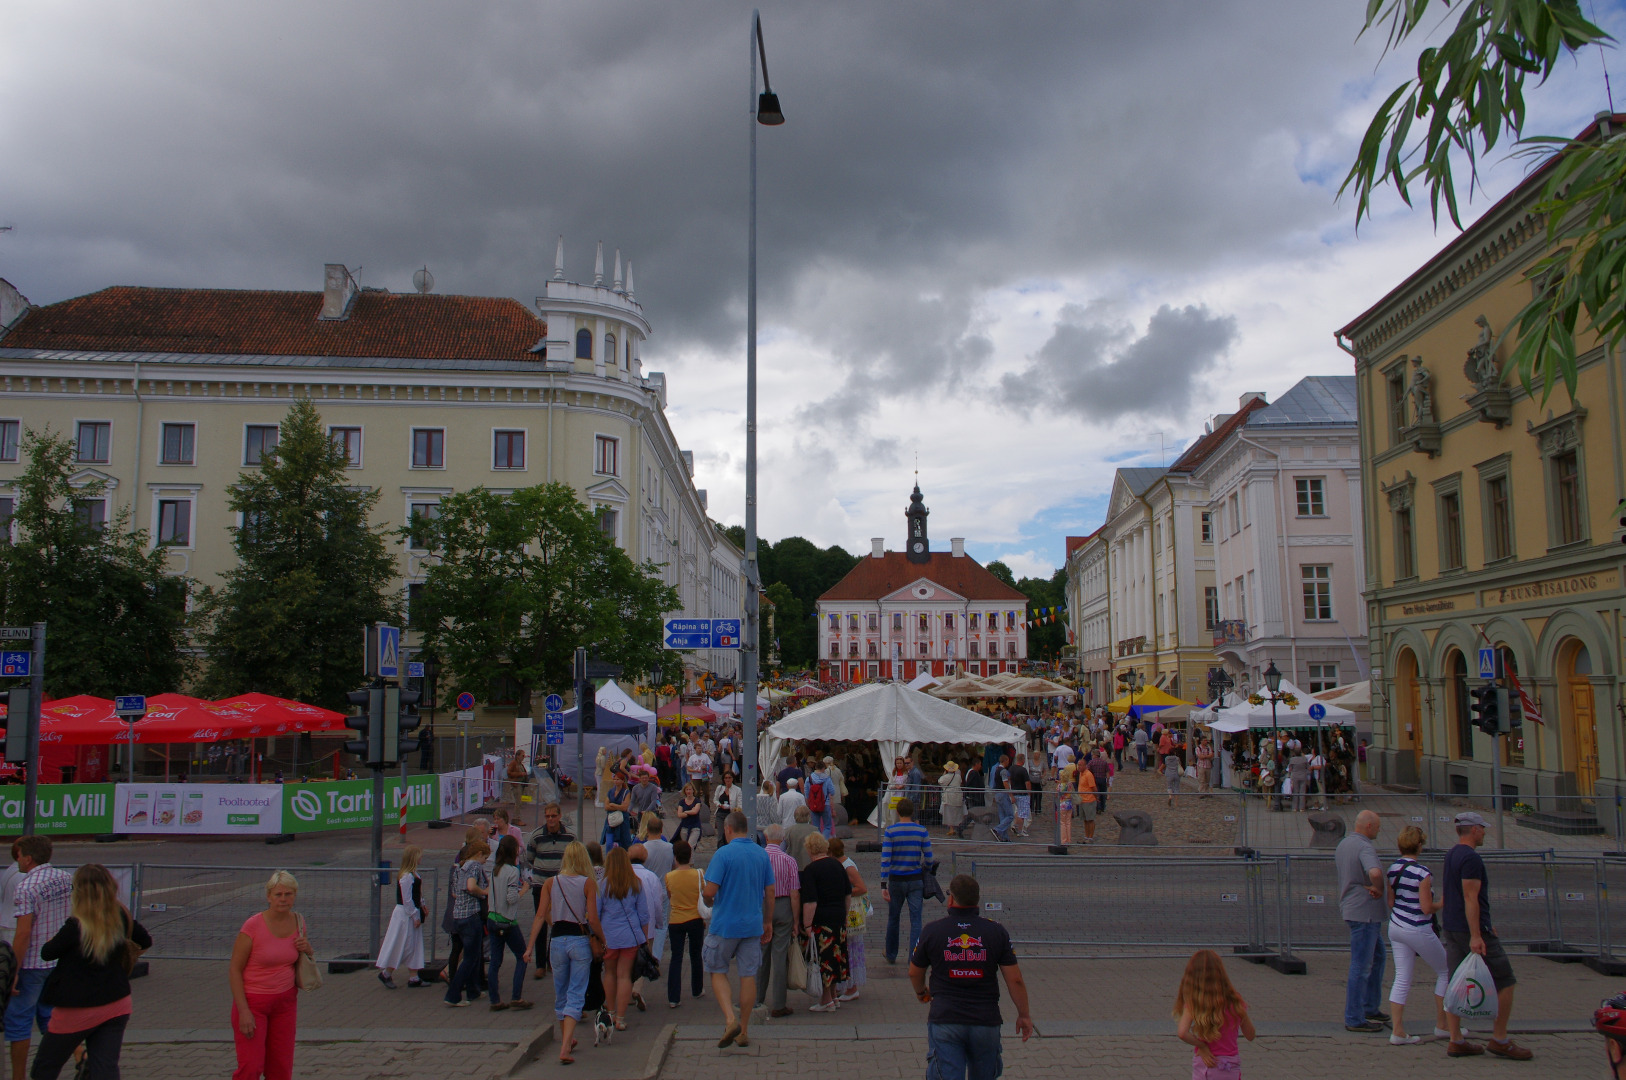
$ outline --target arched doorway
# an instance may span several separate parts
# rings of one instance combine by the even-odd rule
[[[1591,680],[1593,661],[1584,643],[1573,637],[1560,642],[1555,670],[1558,678],[1562,724],[1560,737],[1563,768],[1574,773],[1578,795],[1589,798],[1595,795],[1599,769],[1595,703]]]
[[[1392,721],[1395,726],[1394,744],[1400,751],[1410,751],[1412,775],[1405,780],[1414,781],[1421,775],[1422,744],[1421,739],[1421,698],[1419,686],[1419,667],[1415,654],[1408,648],[1402,648],[1398,654],[1395,668],[1393,714]]]
[[[1459,760],[1471,760],[1474,755],[1474,730],[1471,712],[1467,661],[1462,651],[1453,649],[1446,658],[1446,669],[1450,673],[1449,700],[1455,756]]]

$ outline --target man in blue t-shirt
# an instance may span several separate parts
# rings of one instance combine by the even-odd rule
[[[1450,1036],[1448,1056],[1458,1057],[1489,1053],[1516,1060],[1529,1060],[1533,1053],[1508,1038],[1508,1022],[1513,1002],[1516,979],[1509,960],[1492,926],[1485,862],[1476,850],[1484,843],[1487,822],[1480,814],[1470,811],[1457,814],[1454,821],[1459,842],[1446,855],[1443,874],[1442,937],[1445,943],[1449,969],[1454,973],[1470,952],[1481,955],[1488,967],[1497,992],[1497,1008],[1492,1037],[1487,1045],[1474,1044],[1463,1037],[1460,1017],[1447,1013]]]
[[[724,821],[724,841],[706,868],[703,895],[712,912],[702,951],[704,970],[711,975],[712,990],[725,1019],[725,1032],[717,1046],[749,1046],[748,1027],[756,994],[756,974],[761,963],[762,947],[771,941],[775,895],[773,868],[766,851],[753,841],[745,815],[736,809]],[[728,975],[730,959],[736,962],[740,980],[738,1014],[731,998]]]

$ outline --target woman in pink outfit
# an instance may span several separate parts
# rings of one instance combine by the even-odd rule
[[[279,870],[272,875],[266,886],[268,910],[251,916],[242,926],[235,943],[229,967],[229,981],[232,998],[231,1019],[238,1064],[232,1080],[292,1080],[297,1014],[296,966],[301,955],[314,956],[302,919],[293,910],[299,884],[290,872]]]

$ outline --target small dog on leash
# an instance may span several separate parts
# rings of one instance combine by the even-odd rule
[[[606,1007],[601,1007],[596,1014],[594,1022],[594,1047],[601,1044],[609,1045],[614,1031],[613,1016]]]

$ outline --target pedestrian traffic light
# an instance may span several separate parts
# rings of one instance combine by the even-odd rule
[[[379,753],[382,749],[382,734],[385,690],[381,687],[372,687],[346,693],[348,701],[362,710],[360,714],[347,716],[344,721],[346,727],[359,733],[361,737],[346,742],[344,748],[346,752],[356,755],[369,765],[381,759]]]
[[[1500,713],[1499,690],[1494,684],[1485,683],[1474,687],[1470,691],[1473,701],[1471,707],[1473,725],[1492,737],[1500,734],[1503,729]]]
[[[579,730],[583,733],[589,733],[596,730],[596,688],[594,683],[589,680],[583,683],[578,704],[578,710]]]
[[[0,693],[0,707],[4,707],[4,760],[13,763],[26,763],[28,759],[28,729],[31,691],[27,689],[16,689]]]
[[[420,739],[413,734],[420,726],[422,719],[418,709],[422,696],[421,692],[403,689],[399,691],[399,703],[396,718],[398,737],[398,755],[394,760],[398,762],[403,757],[417,751],[420,747]]]

